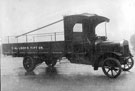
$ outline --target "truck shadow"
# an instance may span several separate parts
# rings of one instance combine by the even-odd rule
[[[127,75],[131,74],[129,72],[125,73],[122,73],[118,78],[114,79],[109,78],[107,77],[103,74],[94,74],[87,72],[90,74],[82,74],[78,73],[68,74],[64,74],[60,73],[59,69],[56,67],[46,67],[45,70],[37,74],[36,72],[28,72],[30,73],[26,72],[25,75],[26,76],[25,79],[26,79],[36,83],[43,84],[48,84],[52,85],[61,84],[61,85],[66,84],[73,84],[77,85],[86,84],[92,85],[94,84],[98,86],[102,86],[104,84],[109,85],[107,84],[113,85],[117,85],[121,83],[126,82],[127,76]]]
[[[45,77],[49,77],[50,78],[58,75],[57,69],[54,67],[46,67],[44,71],[43,71],[38,74],[35,74],[37,73],[33,71],[31,72],[25,72],[25,76],[29,77],[33,77],[31,76],[35,77],[39,77],[40,78]]]

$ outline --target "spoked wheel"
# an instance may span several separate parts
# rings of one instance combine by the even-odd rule
[[[134,61],[132,57],[127,57],[129,58],[125,59],[125,63],[121,65],[121,66],[123,70],[123,71],[127,71],[131,69],[133,67],[134,63]]]
[[[29,72],[34,70],[35,68],[35,60],[31,57],[25,57],[23,61],[23,65],[26,71]]]
[[[57,61],[58,60],[46,60],[45,62],[47,66],[52,67],[54,67],[56,65]]]
[[[103,66],[102,64],[102,69],[105,75],[111,78],[115,78],[119,76],[121,73],[121,69],[122,71],[120,63],[116,58],[109,58],[111,57],[107,58],[104,60]]]

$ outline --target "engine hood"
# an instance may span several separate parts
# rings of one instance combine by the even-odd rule
[[[120,45],[120,41],[96,41],[95,44],[98,45]]]
[[[128,41],[127,40],[117,41],[102,41],[100,40],[99,42],[99,40],[95,42],[96,50],[98,53],[102,53],[111,52],[119,53],[123,55],[128,55],[130,51],[129,52],[129,48]]]
[[[127,40],[124,40],[120,41],[96,41],[95,43],[96,49],[96,51],[104,53],[102,52],[111,52],[124,53],[122,52],[126,49],[122,49],[126,46],[127,46],[126,50],[127,49],[128,50],[128,41]]]
[[[121,46],[128,45],[128,41],[127,40],[117,41],[107,41],[109,40],[105,41],[99,40],[101,41],[97,40],[95,43],[95,44],[106,45],[112,45],[119,44]]]

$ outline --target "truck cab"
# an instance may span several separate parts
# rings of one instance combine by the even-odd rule
[[[107,23],[109,22],[109,19],[105,17],[94,14],[93,14],[83,13],[85,14],[81,14],[66,16],[64,18],[64,25],[65,43],[65,53],[67,58],[73,63],[89,64],[93,66],[94,68],[94,70],[98,70],[99,67],[102,67],[103,71],[107,76],[116,78],[121,72],[121,69],[125,71],[126,71],[130,70],[133,66],[134,65],[134,61],[131,54],[129,49],[129,45],[127,40],[123,40],[118,42],[108,40],[106,34],[107,36],[106,28],[105,30],[105,34],[104,36],[100,36],[96,34],[96,28],[99,24],[104,22]],[[80,24],[82,27],[81,31],[74,31],[74,27],[76,24]],[[117,66],[120,70],[119,71],[113,66]],[[113,70],[115,73],[115,70],[117,74],[114,75]],[[105,67],[107,66],[108,68],[106,69]]]
[[[97,53],[96,55],[97,50],[96,45],[99,44],[99,40],[100,42],[102,41],[106,41],[107,37],[105,36],[97,36],[96,32],[95,34],[95,29],[97,25],[103,22],[109,22],[109,19],[105,17],[94,14],[91,14],[85,13],[83,14],[74,15],[66,16],[64,18],[64,26],[65,42],[65,50],[66,54],[69,59],[73,59],[73,62],[77,63],[80,62],[78,63],[90,64],[94,65],[96,59],[94,58],[97,58]],[[77,24],[81,25],[81,31],[75,31],[74,28],[76,24],[77,26]],[[78,57],[82,57],[81,60],[82,58],[85,59],[80,61],[75,60],[77,58],[78,60]],[[87,62],[86,60],[87,58]],[[76,58],[75,57],[76,55]]]

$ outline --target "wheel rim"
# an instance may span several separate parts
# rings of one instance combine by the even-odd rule
[[[127,61],[125,63],[121,65],[121,66],[123,70],[123,71],[127,71],[131,69],[132,68],[134,64],[134,60],[132,58],[128,58],[124,61]]]
[[[106,60],[103,65],[103,69],[102,67],[104,73],[106,73],[104,74],[111,78],[115,78],[120,75],[121,71],[121,68],[119,63],[111,59],[107,60]]]

